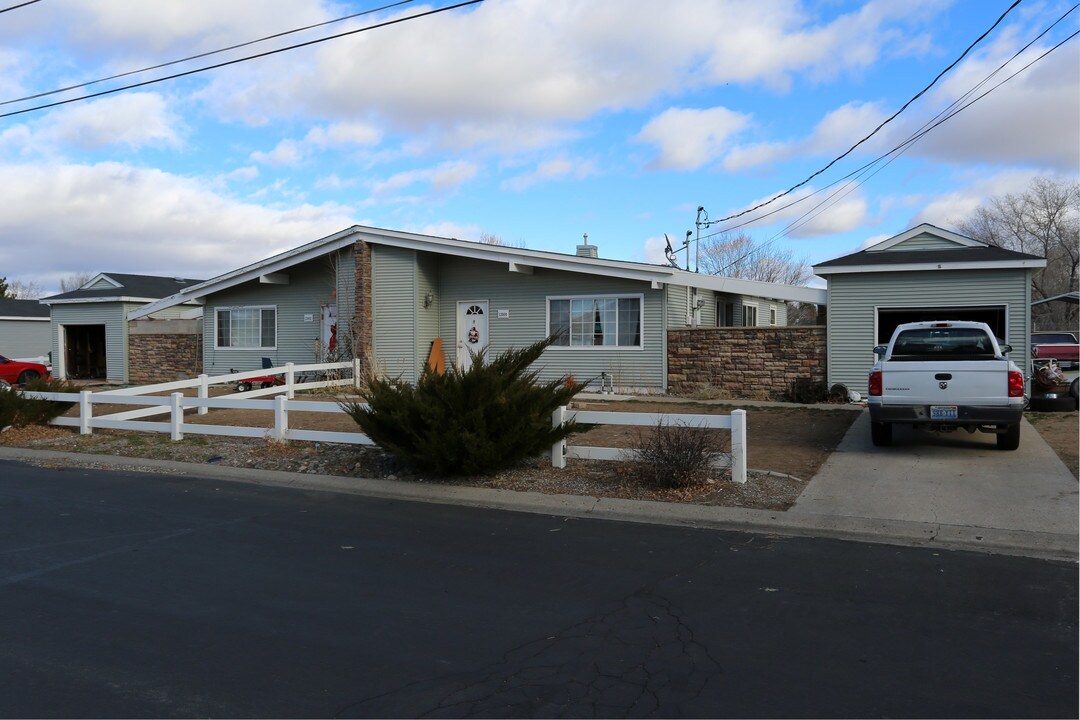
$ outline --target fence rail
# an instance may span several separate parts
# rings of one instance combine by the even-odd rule
[[[362,433],[294,429],[289,426],[290,412],[346,413],[339,403],[292,399],[291,394],[297,386],[306,389],[354,384],[359,372],[353,362],[320,365],[294,366],[209,377],[203,375],[194,380],[97,392],[85,391],[73,393],[22,392],[29,398],[78,403],[78,417],[58,417],[51,421],[53,425],[78,427],[82,434],[91,434],[95,428],[169,433],[172,440],[181,440],[187,434],[372,445],[373,441]],[[734,482],[745,483],[747,478],[746,455],[746,410],[736,409],[729,415],[701,414],[664,414],[574,410],[562,406],[552,414],[553,428],[572,420],[580,423],[635,426],[655,426],[662,422],[675,422],[694,427],[731,430],[731,477]],[[273,411],[274,421],[272,427],[252,427],[184,422],[184,412],[192,409],[203,415],[211,408]],[[568,445],[564,439],[551,447],[552,467],[564,468],[568,459],[626,460],[632,458],[633,449]],[[274,374],[279,371],[288,373],[285,385],[216,397],[208,397],[208,387],[213,384],[233,383],[248,378]],[[316,383],[295,383],[295,372],[316,372],[353,366],[353,377]],[[140,405],[141,409],[103,415],[94,415],[94,405]],[[168,421],[146,421],[139,418],[164,414],[169,416]],[[179,389],[199,388],[199,396],[185,396]],[[169,395],[147,395],[147,393],[171,391]],[[277,392],[273,399],[256,399]]]

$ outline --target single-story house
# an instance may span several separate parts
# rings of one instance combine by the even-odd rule
[[[51,311],[51,336],[54,377],[62,379],[96,379],[126,384],[129,380],[128,353],[128,313],[160,298],[173,295],[183,288],[200,284],[202,280],[119,273],[100,273],[76,290],[44,298],[40,301]],[[179,302],[154,317],[201,318],[201,308],[197,303]]]
[[[925,223],[858,252],[815,265],[812,271],[827,280],[828,383],[841,383],[853,390],[865,392],[869,369],[874,362],[873,347],[887,343],[900,323],[930,320],[969,320],[985,322],[1014,349],[1010,356],[1028,375],[1030,360],[1032,273],[1046,266],[1045,258],[1000,248]]]
[[[11,359],[32,359],[47,358],[51,348],[50,337],[49,308],[35,299],[0,299],[0,354]]]
[[[468,366],[476,349],[497,353],[556,334],[561,337],[541,358],[541,379],[570,373],[576,378],[627,390],[662,391],[668,387],[669,329],[706,326],[769,327],[786,325],[788,302],[825,304],[825,290],[692,273],[668,266],[599,258],[595,245],[578,245],[576,254],[540,251],[359,226],[354,227],[179,291],[129,312],[129,319],[147,318],[193,302],[203,304],[202,371],[212,375],[259,368],[266,357],[277,367],[287,362],[306,363],[355,355],[385,374],[415,382],[431,353],[441,347],[446,361]]]

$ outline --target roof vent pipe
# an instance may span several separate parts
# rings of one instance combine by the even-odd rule
[[[583,233],[583,244],[576,246],[576,256],[581,257],[598,258],[598,250],[597,246],[588,244],[588,237],[587,233]]]

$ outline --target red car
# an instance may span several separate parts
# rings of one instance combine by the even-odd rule
[[[0,355],[0,379],[12,384],[24,384],[37,379],[50,380],[50,374],[46,366],[39,363],[12,360]]]
[[[1039,359],[1052,358],[1056,359],[1061,368],[1080,367],[1080,345],[1075,334],[1068,332],[1048,332],[1038,331],[1031,334],[1032,350],[1032,356]]]

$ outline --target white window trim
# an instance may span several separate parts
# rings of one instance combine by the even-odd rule
[[[743,327],[759,327],[760,318],[759,311],[759,304],[755,302],[744,302],[742,304],[743,317],[742,318]],[[747,308],[754,308],[755,325],[746,325],[746,312]]]
[[[277,305],[234,305],[230,306],[213,307],[213,337],[215,350],[228,351],[242,351],[246,352],[259,351],[270,351],[279,349],[277,345],[279,334],[279,313]],[[246,346],[242,347],[230,346],[222,346],[218,344],[218,315],[219,311],[251,310],[273,309],[275,313],[274,319],[275,341],[274,346]]]
[[[774,305],[770,305],[769,310],[769,321],[770,326],[778,326],[778,308]]]
[[[550,306],[551,300],[623,299],[637,298],[639,300],[640,326],[639,332],[641,343],[636,346],[604,345],[566,346],[550,345],[546,351],[555,351],[562,352],[571,351],[575,352],[588,351],[594,352],[598,351],[639,352],[645,350],[645,334],[646,330],[645,317],[645,305],[644,294],[638,293],[620,293],[618,294],[586,294],[546,296],[545,303],[545,331],[549,336],[551,332]]]

